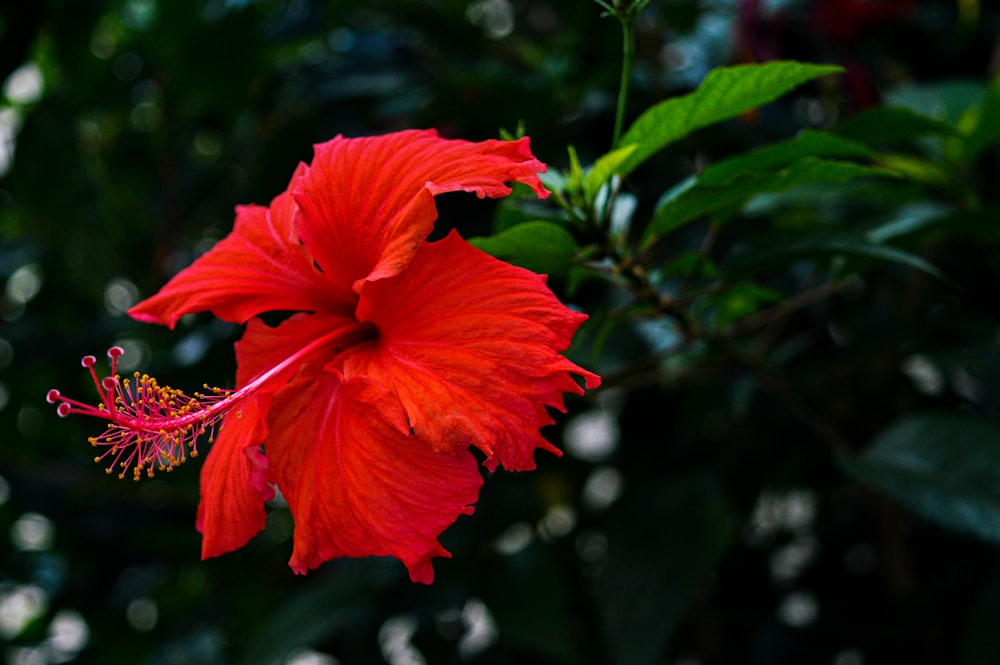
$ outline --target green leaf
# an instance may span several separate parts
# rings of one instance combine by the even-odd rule
[[[514,183],[512,187],[513,193],[499,201],[494,213],[492,223],[492,234],[496,234],[521,224],[529,222],[542,221],[547,221],[561,225],[569,224],[564,212],[558,207],[546,205],[537,198],[532,190],[519,183]],[[547,180],[544,185],[552,191],[558,190]],[[550,169],[544,176],[555,174],[560,175],[556,169]]]
[[[791,138],[739,155],[711,164],[698,174],[698,179],[706,185],[723,185],[735,178],[750,173],[775,170],[783,168],[795,161],[803,158],[814,157],[858,159],[870,159],[873,154],[870,148],[860,143],[826,132],[810,130],[803,130]]]
[[[907,238],[907,242],[931,242],[945,238],[951,241],[971,241],[977,243],[1000,243],[1000,230],[996,221],[1000,218],[1000,205],[995,204],[981,207],[975,210],[952,211],[939,217],[926,220],[922,234],[916,238]]]
[[[970,107],[981,105],[986,95],[986,88],[982,81],[977,79],[949,79],[933,82],[915,82],[897,86],[886,92],[884,105],[891,107],[905,107],[917,113],[941,120],[953,126],[957,126],[960,120]]]
[[[984,100],[978,111],[977,123],[965,141],[965,158],[970,161],[976,158],[985,150],[1000,142],[1000,102],[1000,81],[996,81],[990,87]]]
[[[808,157],[796,161],[779,171],[763,172],[751,168],[739,175],[727,165],[721,165],[720,172],[731,176],[729,180],[721,180],[710,172],[706,183],[702,174],[685,180],[666,194],[660,202],[647,231],[647,238],[668,233],[701,216],[722,211],[735,211],[759,194],[781,192],[803,185],[820,184],[843,184],[862,177],[883,177],[894,175],[886,170],[845,161]]]
[[[549,166],[545,172],[539,174],[539,177],[544,186],[551,191],[563,191],[567,190],[570,179],[569,175],[565,172],[555,167]]]
[[[511,227],[493,236],[472,238],[469,242],[480,249],[496,257],[536,272],[556,276],[565,276],[575,264],[576,244],[571,234],[564,228],[556,223],[544,221],[531,221]]]
[[[945,122],[926,116],[908,108],[900,107],[877,107],[862,112],[839,123],[832,131],[837,134],[846,138],[873,145],[879,145],[899,143],[929,135],[956,135],[957,131],[955,127]]]
[[[840,67],[828,65],[815,65],[789,61],[775,61],[762,64],[749,64],[718,68],[712,71],[695,91],[686,95],[666,100],[652,107],[639,116],[622,138],[620,147],[636,146],[635,150],[618,166],[617,173],[624,176],[650,157],[671,143],[700,128],[735,117],[742,113],[772,101],[803,83],[822,76],[842,71]]]
[[[830,258],[838,256],[853,257],[889,262],[921,271],[947,283],[948,279],[941,271],[921,257],[897,248],[872,242],[865,237],[823,234],[800,234],[778,240],[771,239],[762,243],[756,243],[744,248],[740,255],[728,257],[722,266],[722,272],[726,280],[739,280],[774,265],[786,265],[800,260]]]
[[[569,183],[569,187],[574,190],[578,190],[582,185],[584,174],[575,146],[571,145],[567,147],[570,165],[567,182]]]
[[[1000,425],[992,419],[967,414],[943,413],[911,416],[901,420],[882,433],[859,458],[843,460],[844,469],[855,479],[882,490],[927,519],[946,527],[970,534],[1000,544]]]
[[[593,201],[602,186],[609,181],[614,174],[618,172],[622,163],[636,150],[637,146],[631,145],[610,152],[604,155],[597,160],[586,175],[584,182],[584,191],[588,201]]]
[[[910,180],[923,184],[939,187],[948,187],[952,179],[948,172],[937,162],[920,157],[901,153],[884,153],[878,156],[878,163],[894,171]]]
[[[700,251],[691,250],[682,253],[665,265],[660,272],[660,279],[681,278],[685,279],[712,278],[717,274],[717,269],[714,263]]]
[[[692,598],[708,582],[719,560],[732,541],[734,530],[733,512],[716,480],[707,474],[690,474],[674,477],[648,486],[621,501],[607,535],[609,560],[600,587],[602,617],[610,648],[611,660],[618,665],[651,665],[662,661],[664,647]]]
[[[928,200],[900,206],[895,210],[889,219],[866,233],[867,239],[874,243],[878,244],[917,233],[940,224],[951,211],[949,207],[942,203]]]
[[[783,298],[782,294],[774,290],[752,282],[747,282],[728,286],[725,291],[708,297],[696,303],[692,308],[692,312],[703,318],[705,327],[715,331],[723,330],[740,320],[760,310],[762,306],[780,302]]]
[[[591,282],[605,282],[610,278],[606,272],[579,265],[574,265],[569,271],[566,277],[566,282],[564,288],[567,295],[574,297],[579,291],[582,286]]]

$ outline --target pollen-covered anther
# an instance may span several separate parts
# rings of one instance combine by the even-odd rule
[[[107,428],[100,435],[87,439],[93,447],[102,449],[94,459],[96,463],[104,464],[108,474],[116,473],[120,479],[131,475],[135,481],[144,476],[153,477],[156,471],[170,471],[197,454],[197,440],[205,433],[211,441],[221,420],[239,400],[234,400],[232,391],[207,387],[208,393],[189,396],[177,389],[160,385],[154,377],[136,372],[131,377],[122,379],[117,373],[117,361],[123,354],[121,347],[113,347],[106,352],[110,362],[110,374],[100,378],[95,370],[96,358],[88,355],[81,360],[82,366],[88,369],[100,399],[96,406],[65,397],[55,388],[46,393],[46,402],[56,405],[58,416],[80,414],[107,420]]]

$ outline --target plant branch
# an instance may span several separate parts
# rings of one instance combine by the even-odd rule
[[[620,12],[614,14],[621,24],[623,36],[623,54],[621,76],[616,111],[612,148],[619,147],[624,124],[632,65],[634,59],[635,45],[635,36],[634,32],[635,20],[635,11]]]
[[[828,282],[818,287],[796,294],[783,301],[744,318],[732,326],[724,335],[728,338],[733,338],[759,328],[763,327],[788,316],[799,310],[820,302],[834,295],[841,288],[838,282]]]

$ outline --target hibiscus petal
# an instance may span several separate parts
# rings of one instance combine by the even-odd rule
[[[375,324],[380,332],[376,343],[347,354],[342,363],[345,376],[366,376],[392,388],[406,409],[409,422],[418,436],[433,442],[438,450],[453,452],[474,444],[488,456],[487,466],[493,470],[498,462],[508,469],[525,470],[535,468],[533,455],[536,448],[559,452],[540,435],[539,428],[553,422],[546,407],[564,410],[563,393],[584,393],[572,374],[583,378],[588,389],[599,386],[599,377],[579,367],[558,353],[569,347],[573,333],[587,317],[563,306],[546,286],[544,277],[487,256],[453,233],[440,242],[426,244],[414,257],[408,269],[396,277],[364,285],[357,312],[358,319]]]
[[[338,352],[333,338],[330,346],[318,346],[283,371],[273,375],[261,386],[255,387],[253,395],[227,416],[202,472],[202,496],[197,523],[198,529],[203,532],[203,557],[214,556],[240,547],[263,527],[264,519],[263,503],[274,495],[268,471],[268,461],[261,449],[269,430],[266,419],[274,395],[284,387],[303,361],[322,365],[322,359]],[[274,328],[257,319],[250,320],[243,338],[236,344],[237,368],[237,387],[241,388],[266,371],[270,370],[315,341],[347,327],[358,329],[357,322],[352,318],[298,313]]]
[[[231,233],[171,280],[155,295],[129,310],[130,315],[140,321],[167,325],[172,328],[182,315],[200,311],[210,311],[220,319],[240,323],[264,312],[282,310],[301,311],[305,310],[352,311],[353,299],[348,283],[338,292],[315,267],[310,256],[301,246],[296,229],[297,208],[291,194],[286,192],[274,199],[269,208],[255,205],[237,207],[235,225]],[[296,178],[307,168],[300,164]]]
[[[474,457],[466,451],[456,456],[434,452],[429,445],[409,433],[406,416],[397,400],[384,388],[363,378],[343,382],[341,375],[306,365],[294,381],[276,396],[271,419],[271,437],[266,447],[271,469],[295,520],[294,549],[289,565],[299,574],[335,557],[392,556],[402,560],[414,582],[429,583],[434,579],[430,558],[449,555],[436,538],[462,514],[471,514],[482,482]]]
[[[196,527],[203,534],[202,558],[213,557],[242,547],[264,527],[266,515],[264,503],[275,495],[269,481],[266,461],[259,449],[269,431],[264,418],[270,399],[268,395],[252,398],[227,416],[201,470],[201,501],[198,508]]]
[[[431,230],[437,215],[433,197],[443,192],[460,191],[474,192],[480,197],[503,197],[512,191],[504,182],[528,183],[541,198],[548,195],[537,176],[546,167],[532,156],[527,138],[512,142],[490,140],[477,143],[439,138],[434,130],[412,130],[376,137],[346,139],[339,136],[315,147],[315,156],[307,172],[293,188],[301,210],[300,233],[305,246],[334,282],[360,290],[360,281],[389,277],[403,270]]]

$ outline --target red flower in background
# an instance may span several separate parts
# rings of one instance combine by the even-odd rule
[[[537,175],[545,167],[532,156],[527,142],[444,140],[431,131],[407,131],[380,137],[334,140],[316,146],[313,163],[299,166],[288,188],[268,206],[239,206],[234,231],[129,314],[140,320],[172,326],[185,314],[207,310],[228,321],[248,324],[237,346],[237,389],[190,397],[143,376],[122,380],[114,374],[120,349],[112,349],[112,377],[97,378],[94,357],[84,358],[105,403],[97,409],[49,391],[61,414],[82,413],[108,419],[109,430],[90,441],[104,452],[96,458],[136,477],[181,463],[203,433],[219,433],[203,467],[197,525],[203,536],[203,558],[239,548],[264,527],[266,502],[279,487],[296,522],[291,567],[300,573],[338,556],[392,555],[405,563],[413,581],[428,583],[434,578],[430,558],[448,555],[436,539],[459,515],[471,513],[482,482],[470,445],[482,450],[487,468],[532,469],[537,447],[558,453],[538,432],[552,420],[547,407],[562,409],[564,392],[583,393],[573,374],[593,389],[601,380],[560,355],[585,317],[561,305],[546,286],[544,277],[493,259],[453,234],[435,243],[425,241],[436,219],[435,194],[460,190],[493,197],[509,194],[508,182],[521,182],[547,197]],[[296,312],[274,328],[258,316],[269,311]]]

